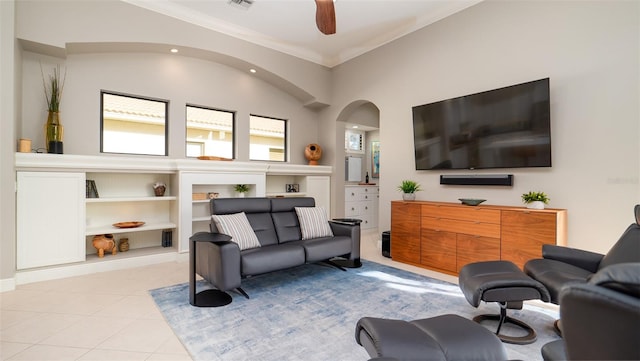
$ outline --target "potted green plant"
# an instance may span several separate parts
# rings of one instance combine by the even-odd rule
[[[420,187],[420,184],[414,181],[410,180],[403,180],[399,186],[398,185],[398,190],[400,190],[403,194],[403,200],[407,201],[411,200],[415,200],[415,193],[422,190]]]
[[[544,192],[538,192],[530,191],[530,192],[523,194],[522,197],[523,202],[525,203],[527,208],[536,209],[544,209],[545,205],[551,200]]]
[[[234,187],[234,189],[238,194],[239,197],[244,197],[245,195],[245,193],[249,192],[250,189],[248,185],[244,184],[236,184]]]
[[[60,121],[59,114],[59,109],[65,81],[66,77],[66,71],[63,76],[59,65],[53,69],[53,75],[49,75],[48,83],[41,68],[45,97],[47,102],[48,116],[45,131],[45,146],[48,153],[62,153],[63,126]]]

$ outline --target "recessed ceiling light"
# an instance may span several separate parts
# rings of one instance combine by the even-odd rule
[[[256,69],[251,68],[250,71],[252,73],[256,73],[257,72]]]
[[[357,125],[353,125],[352,128],[354,129],[358,129],[358,126]]]
[[[170,51],[172,52],[170,53],[178,53],[178,49],[174,48],[173,47]]]

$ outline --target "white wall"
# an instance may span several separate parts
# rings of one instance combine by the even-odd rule
[[[530,190],[543,190],[551,196],[550,207],[568,209],[569,245],[605,253],[633,220],[631,207],[640,201],[639,169],[640,147],[639,143],[640,95],[639,89],[640,3],[627,1],[588,2],[576,1],[490,1],[482,3],[334,68],[334,96],[331,107],[321,115],[328,127],[342,109],[355,100],[363,99],[373,102],[380,110],[381,170],[380,232],[390,228],[390,200],[401,199],[395,188],[401,179],[413,179],[422,184],[424,191],[418,194],[418,200],[456,201],[462,197],[486,198],[488,204],[521,205],[520,195]],[[551,77],[551,94],[553,167],[541,169],[506,169],[486,171],[450,171],[446,174],[508,173],[516,175],[514,187],[439,186],[439,176],[444,171],[415,171],[411,107],[418,105],[537,79]]]
[[[13,288],[13,281],[5,281],[13,275],[15,268],[15,240],[16,236],[15,229],[15,175],[13,161],[13,154],[16,149],[16,126],[15,121],[18,115],[16,94],[19,88],[18,82],[15,75],[19,68],[19,58],[14,39],[14,18],[15,2],[10,1],[0,1],[0,54],[0,109],[0,174],[0,228],[3,232],[0,232],[0,291]]]

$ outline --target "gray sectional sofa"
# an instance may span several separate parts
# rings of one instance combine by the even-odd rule
[[[333,235],[311,239],[302,239],[301,227],[295,207],[315,207],[315,199],[308,197],[286,197],[282,198],[223,198],[211,200],[211,215],[232,215],[244,212],[249,223],[258,239],[259,247],[241,250],[238,244],[232,241],[212,242],[197,242],[196,272],[221,291],[236,289],[248,298],[240,283],[243,278],[302,265],[306,263],[325,262],[338,266],[353,267],[360,267],[360,225],[347,222],[328,221]],[[219,232],[216,223],[212,222],[212,233],[198,233],[192,236],[201,238]]]

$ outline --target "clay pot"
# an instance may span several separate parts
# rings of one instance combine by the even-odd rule
[[[307,145],[305,149],[305,156],[308,161],[309,161],[308,165],[318,165],[318,160],[321,158],[322,154],[322,148],[317,144],[312,143],[312,144]]]
[[[98,256],[100,258],[104,257],[104,252],[106,251],[109,252],[110,250],[113,256],[117,253],[117,248],[114,240],[114,236],[111,234],[105,234],[103,235],[97,235],[93,237],[93,244],[94,248],[96,248]]]

